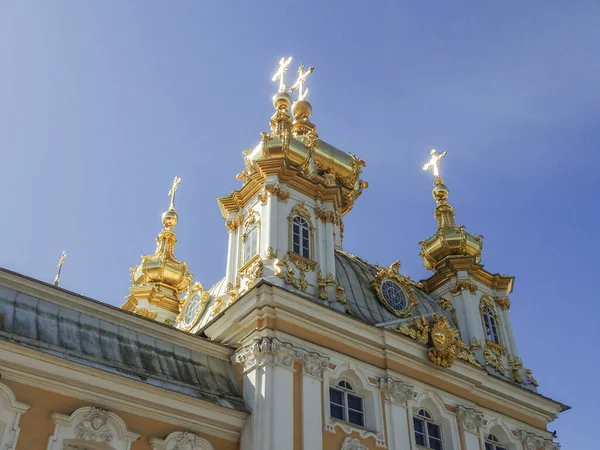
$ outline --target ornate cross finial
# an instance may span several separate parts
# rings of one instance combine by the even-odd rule
[[[54,282],[54,286],[58,286],[60,279],[60,277],[62,266],[66,258],[66,253],[67,252],[63,251],[59,260],[57,267],[57,273]]]
[[[181,181],[181,179],[179,176],[175,176],[172,187],[168,194],[170,197],[170,203],[169,210],[173,211],[174,209],[174,204],[175,194]]]
[[[279,80],[279,87],[278,92],[285,92],[287,88],[284,83],[284,75],[292,61],[292,57],[282,57],[279,62],[279,68],[273,76],[271,81],[275,81]]]
[[[298,70],[298,77],[296,81],[290,88],[290,92],[295,92],[293,91],[298,90],[298,101],[305,100],[308,94],[309,90],[307,87],[305,90],[303,86],[306,81],[308,75],[314,71],[314,67],[312,66],[305,71],[305,66],[301,65]]]
[[[429,161],[423,166],[423,170],[431,170],[436,178],[439,177],[439,170],[438,168],[440,160],[446,156],[446,152],[438,152],[433,148],[430,153],[431,156]]]

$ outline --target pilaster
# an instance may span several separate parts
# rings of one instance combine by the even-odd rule
[[[302,358],[304,362],[302,381],[302,426],[303,448],[314,450],[322,450],[322,445],[323,441],[322,434],[323,430],[322,413],[322,377],[323,371],[328,369],[329,359],[316,353],[303,352]]]
[[[483,413],[474,409],[459,405],[456,410],[456,414],[459,430],[464,447],[465,450],[480,450],[479,428],[483,423]]]
[[[389,449],[399,449],[404,447],[411,440],[410,435],[409,421],[411,417],[409,413],[407,403],[409,399],[414,399],[416,395],[413,386],[407,384],[389,377],[379,379],[380,388],[383,394],[387,431],[387,443]]]

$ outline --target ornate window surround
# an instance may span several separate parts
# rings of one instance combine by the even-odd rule
[[[315,228],[311,218],[311,214],[306,208],[304,202],[300,202],[293,207],[288,218],[289,224],[288,237],[289,235],[288,242],[289,253],[304,259],[313,264],[314,264],[315,254]],[[293,223],[295,217],[300,217],[307,221],[310,232],[309,253],[309,258],[307,258],[302,255],[293,252]]]
[[[481,298],[479,310],[480,310],[481,321],[485,338],[487,343],[497,347],[503,350],[506,348],[503,344],[504,338],[502,331],[502,324],[499,315],[496,310],[494,302],[489,296],[485,295]],[[498,338],[498,342],[490,341],[487,335],[485,321],[485,315],[484,311],[486,307],[489,309],[495,322]]]
[[[138,439],[141,435],[129,431],[124,421],[118,415],[103,409],[89,406],[80,408],[69,416],[52,412],[52,418],[55,425],[54,433],[49,440],[47,450],[62,450],[67,445],[77,448],[83,446],[99,450],[130,450],[131,443]]]
[[[486,438],[491,434],[495,435],[500,440],[501,446],[506,448],[509,450],[521,450],[521,440],[513,434],[505,423],[498,419],[492,419],[486,423],[485,427],[481,427],[480,434],[481,441],[485,442]]]
[[[0,448],[8,450],[15,450],[20,432],[19,422],[21,415],[28,411],[30,406],[24,403],[17,401],[14,393],[11,388],[0,382]]]
[[[335,434],[338,426],[344,433],[348,434],[355,432],[359,434],[360,438],[365,438],[374,437],[376,441],[376,445],[382,447],[386,447],[386,440],[384,436],[383,419],[383,408],[380,390],[378,382],[374,384],[370,382],[368,377],[351,363],[338,365],[332,372],[331,370],[324,373],[324,379],[323,384],[327,387],[324,391],[323,400],[323,409],[325,413],[325,431]],[[341,380],[346,380],[352,384],[356,394],[363,398],[363,405],[365,426],[363,427],[331,417],[330,412],[330,404],[329,387],[336,387]]]
[[[242,225],[242,233],[240,236],[239,267],[239,271],[242,271],[251,265],[254,261],[260,257],[261,231],[261,222],[259,213],[252,208],[244,218]],[[247,231],[253,227],[256,227],[256,237],[257,241],[256,248],[256,254],[247,259],[245,253],[245,245],[247,237]]]
[[[416,416],[420,409],[426,409],[431,415],[433,419],[441,428],[442,441],[444,450],[457,450],[461,449],[459,440],[458,429],[455,414],[447,410],[442,399],[435,393],[428,390],[417,395],[416,400],[409,400],[409,412],[411,419],[409,423],[410,438],[412,442],[413,448],[417,448],[415,437],[415,431],[412,416]]]
[[[212,445],[205,439],[200,437],[194,433],[178,431],[170,434],[164,439],[154,438],[154,437],[150,439],[150,443],[153,450],[214,450]]]

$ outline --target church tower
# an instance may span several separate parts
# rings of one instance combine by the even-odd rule
[[[354,202],[368,184],[360,179],[364,162],[356,156],[342,151],[319,139],[315,125],[311,121],[312,106],[306,99],[309,89],[304,86],[313,68],[299,67],[297,82],[289,90],[299,94],[294,104],[284,83],[284,75],[291,60],[283,58],[274,79],[279,81],[279,90],[273,97],[274,113],[270,122],[271,133],[262,133],[260,142],[253,148],[244,152],[246,169],[237,176],[243,183],[243,187],[218,200],[229,234],[229,240],[226,277],[226,297],[223,301],[229,303],[251,288],[261,279],[280,286],[287,286],[302,294],[316,296],[325,304],[337,304],[342,311],[343,307],[338,301],[342,294],[337,290],[334,251],[341,248],[343,236],[343,216],[351,210]]]
[[[508,296],[512,291],[515,278],[505,275],[493,274],[487,271],[481,263],[483,236],[474,235],[465,230],[465,226],[456,226],[454,209],[448,202],[449,190],[439,173],[439,162],[447,153],[432,150],[430,160],[422,169],[432,171],[434,175],[434,187],[432,193],[437,204],[434,215],[437,222],[437,229],[434,235],[421,242],[421,256],[425,267],[435,273],[422,282],[426,290],[445,309],[452,312],[463,340],[470,343],[471,349],[478,354],[485,363],[486,369],[535,391],[538,382],[532,377],[532,371],[524,368],[517,349],[510,316],[510,300]]]
[[[131,269],[131,281],[130,294],[122,308],[140,315],[165,323],[174,325],[181,308],[181,294],[187,291],[194,275],[188,272],[188,263],[177,260],[174,253],[174,248],[177,241],[174,229],[178,221],[178,216],[175,210],[175,193],[181,181],[180,177],[175,177],[172,188],[169,192],[170,202],[168,210],[163,213],[162,220],[163,228],[156,239],[157,244],[155,254],[142,256],[142,260],[138,266]]]

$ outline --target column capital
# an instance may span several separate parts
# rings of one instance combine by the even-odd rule
[[[483,424],[484,417],[483,413],[472,408],[468,408],[461,405],[459,405],[456,410],[456,415],[459,420],[463,430],[473,433],[477,433],[478,427]]]
[[[542,448],[545,450],[560,450],[560,445],[554,442],[550,439],[547,439],[530,432],[524,430],[520,430],[520,437],[525,449],[528,450],[537,450],[538,448]]]
[[[256,366],[267,365],[278,365],[292,369],[295,361],[298,360],[302,361],[304,365],[304,374],[315,377],[320,378],[323,371],[329,367],[329,358],[322,356],[315,352],[310,352],[306,350],[295,346],[290,343],[286,343],[274,338],[263,337],[256,339],[251,343],[240,348],[231,358],[234,364],[243,364],[246,371]]]
[[[384,394],[385,400],[397,404],[406,405],[407,401],[416,397],[416,394],[414,390],[414,386],[409,385],[403,381],[395,380],[390,377],[385,378],[379,378],[379,385],[380,389]]]

